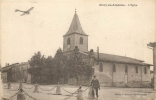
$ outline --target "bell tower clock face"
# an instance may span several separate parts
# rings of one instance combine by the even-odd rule
[[[70,45],[68,43],[67,47],[68,51],[70,49]]]

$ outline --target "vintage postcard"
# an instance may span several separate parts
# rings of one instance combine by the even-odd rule
[[[0,69],[1,76],[0,87],[0,100],[156,100],[156,0],[75,0],[65,0],[61,1],[55,0],[22,0],[24,1],[16,0],[1,0],[0,3]]]

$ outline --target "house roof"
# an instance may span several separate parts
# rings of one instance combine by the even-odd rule
[[[8,71],[9,70],[14,67],[14,66],[20,64],[18,63],[14,63],[14,64],[6,66],[7,67],[2,67],[2,72]]]
[[[80,23],[77,13],[75,11],[75,14],[72,21],[68,31],[67,32],[64,36],[76,33],[77,34],[85,35],[88,36],[83,30]]]

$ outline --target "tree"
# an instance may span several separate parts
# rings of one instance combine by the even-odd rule
[[[40,83],[41,82],[43,73],[42,72],[44,68],[43,69],[44,65],[44,62],[45,58],[43,54],[42,56],[40,52],[38,52],[33,55],[35,56],[31,56],[33,57],[29,60],[30,68],[29,67],[28,71],[32,76],[35,80],[35,81],[39,82],[40,79]],[[38,78],[39,76],[39,81],[38,79],[35,78]]]
[[[72,77],[76,78],[77,82],[78,85],[78,77],[81,77],[83,75],[88,75],[89,76],[90,75],[91,67],[85,62],[83,62],[83,58],[81,53],[80,53],[78,48],[76,47],[73,53],[72,53],[67,61],[67,64],[65,66],[65,70],[66,76]]]
[[[67,57],[68,56],[65,56],[61,48],[59,48],[56,53],[54,58],[54,62],[56,73],[55,73],[57,81],[57,83],[60,82],[60,78],[63,77],[64,77],[64,67],[66,63]]]

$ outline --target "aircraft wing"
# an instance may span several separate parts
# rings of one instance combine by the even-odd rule
[[[15,12],[25,12],[23,11],[16,9]]]
[[[26,14],[27,13],[23,13],[23,14],[20,15],[22,16]]]
[[[26,12],[30,12],[34,7],[31,7],[31,8],[26,11]]]

